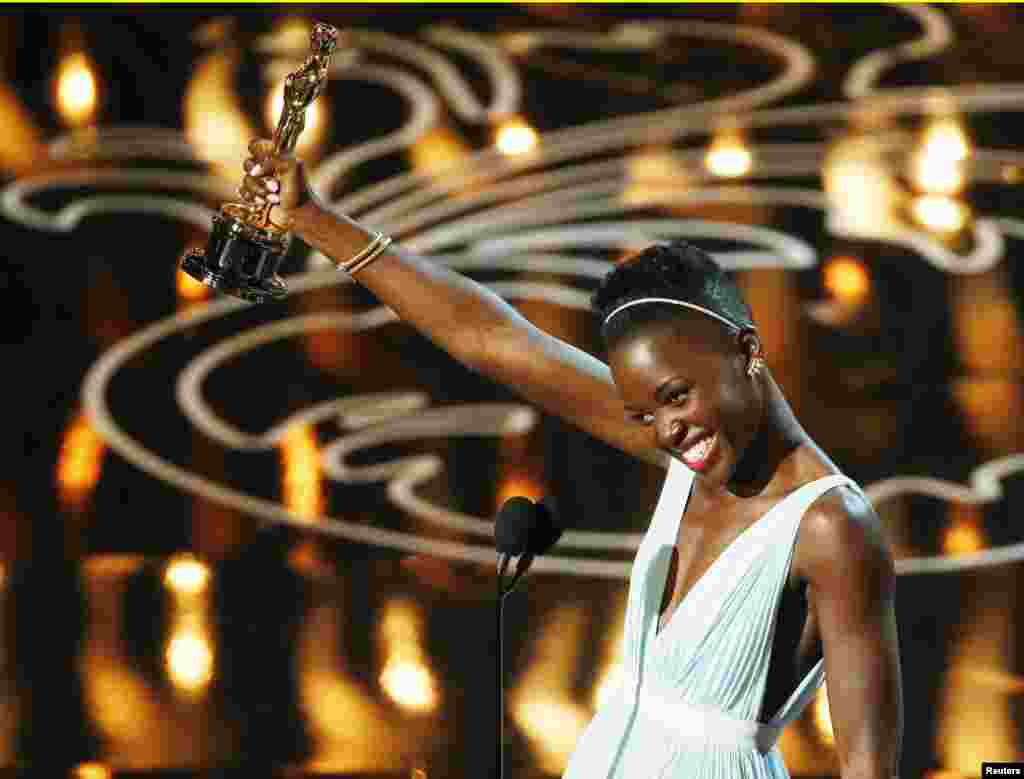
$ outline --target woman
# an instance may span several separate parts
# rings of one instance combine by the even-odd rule
[[[733,282],[700,249],[681,242],[651,247],[610,271],[593,298],[608,349],[609,365],[537,329],[494,293],[461,275],[390,245],[388,239],[326,209],[309,189],[300,163],[274,155],[270,141],[255,141],[242,190],[248,202],[283,204],[295,234],[333,259],[401,317],[468,367],[516,390],[528,400],[627,453],[669,469],[659,502],[632,569],[624,635],[626,672],[620,689],[603,704],[578,742],[563,779],[788,777],[776,744],[781,729],[800,714],[826,676],[842,779],[891,779],[896,776],[902,721],[901,683],[894,606],[894,566],[877,518],[866,498],[800,427],[765,363],[751,313]]]

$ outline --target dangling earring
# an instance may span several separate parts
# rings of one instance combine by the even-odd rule
[[[765,362],[762,351],[757,351],[753,356],[750,361],[747,371],[748,376],[752,378],[756,377],[763,368]]]

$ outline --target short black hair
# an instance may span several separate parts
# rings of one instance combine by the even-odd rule
[[[694,304],[707,309],[734,323],[740,332],[755,329],[752,313],[736,283],[706,252],[685,240],[676,240],[669,243],[654,244],[620,263],[606,274],[591,300],[592,309],[600,319],[606,345],[610,346],[641,325],[679,320],[682,308],[669,304],[650,303],[630,307],[617,314],[605,325],[608,314],[627,302],[647,297],[663,297]]]

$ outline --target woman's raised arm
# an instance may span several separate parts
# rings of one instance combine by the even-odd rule
[[[358,281],[404,320],[467,367],[513,389],[529,401],[615,447],[647,461],[664,466],[665,458],[655,447],[651,429],[629,422],[607,365],[585,352],[540,330],[492,291],[467,277],[391,244],[370,264],[358,271]],[[283,202],[294,234],[335,261],[344,262],[363,250],[372,239],[372,234],[353,220],[329,211],[310,189],[301,167],[286,159],[270,157],[269,142],[257,141],[250,147],[254,157],[247,161],[243,193],[252,203],[264,198]]]

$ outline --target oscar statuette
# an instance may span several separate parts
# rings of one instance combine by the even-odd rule
[[[255,303],[279,299],[287,293],[286,285],[277,273],[292,238],[286,228],[269,219],[273,204],[234,202],[223,205],[214,217],[206,249],[190,249],[181,258],[181,269],[197,280],[221,292]],[[330,59],[337,45],[338,30],[330,25],[319,23],[314,26],[311,36],[311,53],[300,68],[286,77],[283,110],[273,137],[275,155],[292,152],[305,122],[305,111],[326,85]]]

